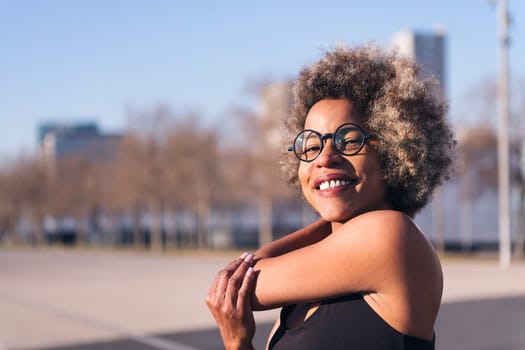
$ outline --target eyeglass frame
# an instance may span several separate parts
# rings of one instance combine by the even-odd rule
[[[352,156],[358,154],[363,148],[367,141],[375,136],[370,134],[365,134],[363,128],[357,124],[350,122],[346,122],[337,127],[334,133],[328,133],[322,134],[316,130],[310,129],[305,129],[299,132],[294,139],[293,145],[288,147],[289,152],[293,151],[295,155],[300,161],[307,162],[311,162],[318,158],[323,151],[326,139],[331,138],[332,142],[332,146],[335,151],[339,154],[345,156]],[[357,150],[349,154],[343,153],[337,146],[335,142],[335,136],[340,129],[349,125],[355,127],[363,136],[361,144]],[[320,140],[320,148],[318,154],[314,157],[312,159],[306,160],[300,157],[297,153],[295,145],[299,136],[308,131],[311,132],[316,135],[317,135]]]

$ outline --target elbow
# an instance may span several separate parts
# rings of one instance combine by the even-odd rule
[[[253,292],[251,302],[252,310],[255,311],[264,311],[276,308],[277,306],[273,305],[269,305],[261,302]]]
[[[264,311],[268,309],[266,308],[254,297],[252,297],[251,306],[253,311]]]
[[[268,265],[270,265],[274,258],[262,258],[254,263],[255,278],[253,282],[251,297],[251,305],[253,311],[263,311],[278,308],[282,306],[281,302],[277,296],[279,295],[275,288],[276,280],[267,278],[272,275],[267,269]]]
[[[255,278],[252,290],[251,297],[251,306],[253,311],[263,311],[275,308],[278,306],[270,305],[264,301],[265,298],[261,295],[262,291],[262,287],[259,283],[259,275],[261,271],[257,270],[255,273]]]
[[[257,283],[259,271],[257,271],[255,276],[255,280],[253,286],[251,296],[251,306],[253,311],[263,311],[267,309],[264,306],[260,301],[260,300],[257,294]]]

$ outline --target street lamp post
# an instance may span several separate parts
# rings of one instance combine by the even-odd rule
[[[510,197],[509,150],[509,115],[508,48],[509,44],[508,31],[508,21],[507,0],[499,0],[500,41],[499,50],[499,67],[498,90],[499,112],[498,153],[498,186],[499,208],[499,263],[501,268],[509,268],[511,261],[510,213]]]

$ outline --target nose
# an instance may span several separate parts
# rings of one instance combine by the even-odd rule
[[[317,166],[322,167],[328,167],[341,163],[342,159],[342,155],[336,151],[333,145],[331,138],[324,138],[323,140],[324,144],[323,148],[320,154],[315,160]]]

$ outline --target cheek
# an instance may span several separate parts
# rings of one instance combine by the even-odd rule
[[[311,203],[308,188],[309,190],[309,175],[308,166],[309,164],[302,162],[300,163],[298,170],[298,177],[302,192],[306,200]]]
[[[380,162],[372,162],[367,168],[367,172],[369,175],[368,179],[369,183],[378,195],[384,196],[385,188],[385,183],[384,178],[383,171],[379,163]]]
[[[304,186],[307,182],[308,181],[307,168],[303,161],[299,164],[298,171],[298,178],[302,188],[304,189]]]

